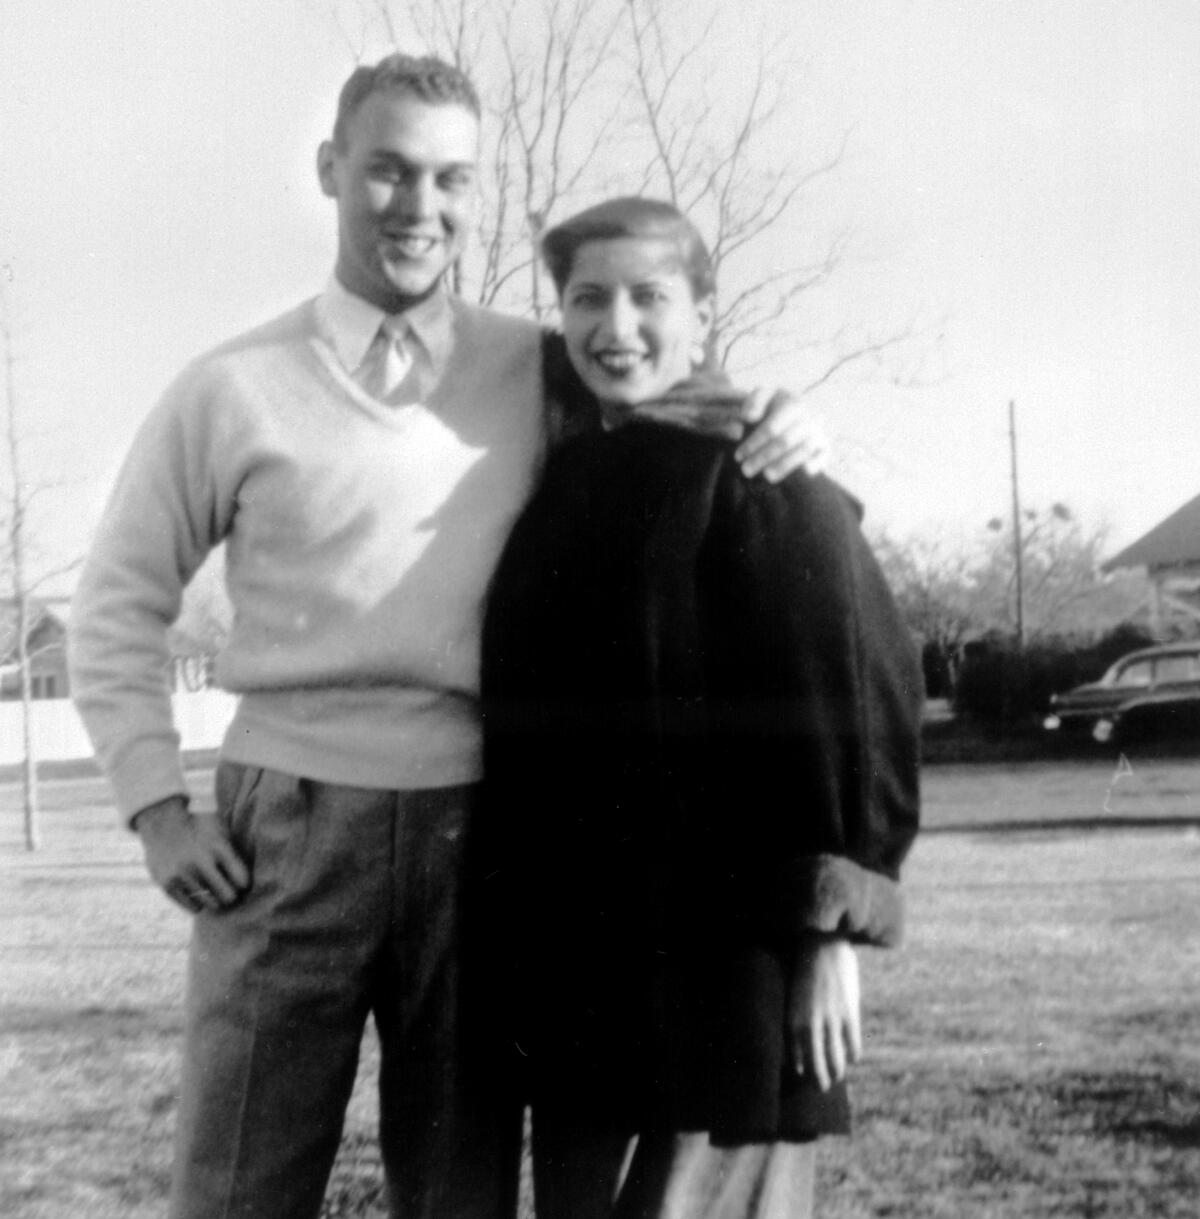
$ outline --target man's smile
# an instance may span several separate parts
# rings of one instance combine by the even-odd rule
[[[401,232],[389,232],[385,230],[382,235],[382,240],[389,253],[395,253],[402,257],[415,258],[427,257],[441,244],[441,237],[417,233]]]

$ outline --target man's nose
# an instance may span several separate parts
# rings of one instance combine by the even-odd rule
[[[428,219],[436,214],[436,194],[435,185],[432,175],[422,174],[415,174],[405,180],[394,201],[394,205],[403,213],[406,219]]]

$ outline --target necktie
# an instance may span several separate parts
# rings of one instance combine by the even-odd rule
[[[384,319],[359,369],[358,379],[363,388],[375,398],[386,401],[390,399],[412,368],[413,360],[407,342],[408,327],[402,318],[391,316]]]

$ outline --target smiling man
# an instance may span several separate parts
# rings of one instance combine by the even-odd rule
[[[375,91],[357,95],[372,82],[367,78],[346,97],[332,139],[322,144],[317,158],[323,192],[338,200],[338,232],[337,281],[348,291],[394,314],[409,309],[438,290],[445,272],[463,251],[477,205],[478,116],[473,105],[432,104],[413,98],[398,106],[395,94]]]
[[[141,428],[103,517],[74,602],[70,643],[73,691],[123,815],[141,836],[151,877],[195,919],[190,953],[184,1062],[171,1201],[171,1219],[316,1219],[339,1141],[367,1016],[379,1030],[381,1145],[393,1215],[468,1218],[510,1213],[513,1182],[510,1130],[482,1103],[461,1048],[458,890],[465,830],[480,770],[479,643],[483,598],[500,552],[536,478],[548,432],[541,333],[536,326],[465,303],[445,287],[476,215],[479,100],[465,75],[436,60],[395,56],[352,73],[341,94],[333,137],[318,150],[319,181],[338,209],[336,274],[317,298],[199,358],[177,378]],[[212,548],[223,543],[234,624],[217,664],[218,683],[241,696],[218,765],[216,814],[191,812],[166,683],[167,635],[189,581]],[[775,428],[759,447],[759,465],[788,429]]]

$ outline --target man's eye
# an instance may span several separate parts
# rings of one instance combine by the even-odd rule
[[[403,177],[403,172],[399,167],[387,164],[368,166],[367,174],[371,180],[392,183],[399,183]]]

